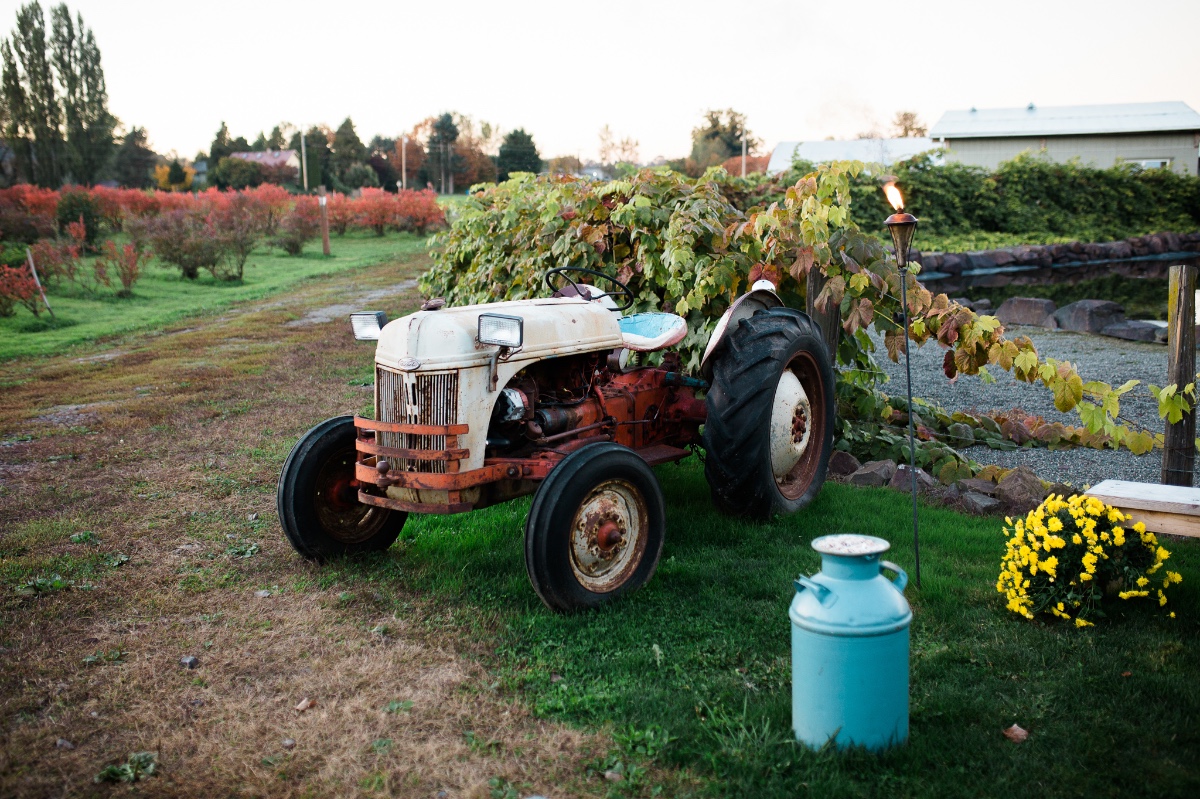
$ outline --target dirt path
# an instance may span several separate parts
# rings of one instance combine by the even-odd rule
[[[399,585],[345,589],[323,569],[299,559],[279,534],[274,509],[275,476],[293,441],[314,422],[343,412],[370,410],[371,347],[353,342],[342,312],[359,296],[393,316],[413,309],[417,299],[411,280],[427,263],[421,260],[308,282],[298,290],[177,331],[131,339],[93,356],[3,364],[0,394],[0,796],[110,795],[114,789],[91,782],[104,766],[144,750],[158,752],[161,774],[137,784],[139,794],[171,796],[311,796],[373,794],[422,797],[487,797],[493,778],[557,797],[587,794],[582,765],[605,751],[608,742],[533,719],[521,704],[496,692],[480,663],[491,623],[433,603]],[[74,584],[63,589],[32,581],[57,575]],[[294,709],[305,697],[316,704],[302,713]],[[193,670],[179,663],[187,655],[200,661]]]

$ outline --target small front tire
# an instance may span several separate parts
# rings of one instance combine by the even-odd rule
[[[304,557],[319,561],[340,556],[385,550],[399,537],[408,513],[363,504],[358,501],[358,482],[355,477],[355,446],[356,430],[351,415],[328,419],[313,427],[296,443],[284,464],[278,483],[277,508],[281,525],[290,543]]]
[[[639,588],[652,577],[661,554],[665,530],[665,507],[659,482],[650,468],[633,450],[611,442],[597,442],[571,453],[552,471],[536,492],[526,524],[525,551],[527,571],[534,589],[549,609],[567,612],[599,607]]]

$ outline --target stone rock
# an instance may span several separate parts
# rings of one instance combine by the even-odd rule
[[[896,463],[891,460],[880,460],[868,462],[849,476],[849,482],[854,485],[861,486],[877,487],[886,485],[892,478],[896,470]]]
[[[966,261],[963,255],[959,253],[944,253],[942,260],[941,271],[956,275],[961,273],[966,265]]]
[[[969,309],[973,309],[973,305],[971,300],[966,297],[955,297],[951,298],[951,302],[956,303],[964,307]]]
[[[1080,300],[1057,310],[1054,315],[1062,329],[1095,334],[1100,332],[1106,327],[1124,321],[1124,312],[1122,306],[1114,302],[1102,300]]]
[[[180,659],[180,664],[187,669],[196,669],[199,665],[199,659],[193,656],[185,656]]]
[[[1020,466],[1008,473],[997,485],[995,497],[1005,504],[1007,509],[1015,513],[1024,513],[1036,507],[1045,497],[1047,492],[1042,482],[1029,467]]]
[[[62,738],[58,738],[56,742],[56,747],[60,749],[69,750],[73,750],[75,747],[73,743],[66,739]]]
[[[990,481],[978,478],[967,478],[969,479],[959,480],[955,484],[963,494],[972,491],[983,494],[990,497],[995,497],[997,490],[997,484]]]
[[[850,453],[840,450],[835,450],[830,457],[828,468],[831,474],[842,476],[847,476],[852,474],[861,468],[861,463]]]
[[[1148,322],[1137,320],[1124,320],[1107,326],[1100,332],[1104,335],[1134,341],[1155,341],[1159,327]]]
[[[989,269],[993,268],[997,265],[994,253],[991,251],[970,251],[965,254],[966,267],[973,270],[980,269]]]
[[[992,311],[992,303],[989,299],[984,298],[973,301],[971,308],[978,313],[986,313]]]
[[[972,491],[968,491],[962,495],[960,501],[964,509],[971,513],[982,515],[998,513],[1002,503],[996,499],[980,493]]]
[[[912,489],[911,477],[912,473],[908,464],[900,464],[896,469],[888,484],[890,488],[910,493]],[[937,481],[925,471],[918,467],[915,471],[918,492],[923,493],[930,491],[938,486]]]
[[[296,741],[291,738],[284,738],[281,745],[285,749],[290,750],[296,748]]]
[[[1127,241],[1119,241],[1111,243],[1109,250],[1109,257],[1115,259],[1127,259],[1133,257],[1133,249]]]
[[[938,496],[941,501],[948,504],[953,503],[960,499],[963,493],[957,484],[943,488]]]
[[[1017,260],[1011,249],[998,249],[991,252],[991,256],[996,267],[1001,267],[1013,264]]]
[[[264,589],[255,592],[255,596],[259,598],[266,598],[271,596],[271,591]]]
[[[1052,494],[1061,496],[1064,500],[1074,495],[1080,492],[1070,485],[1063,483],[1053,483],[1047,493],[1047,497]]]
[[[926,271],[938,271],[941,269],[944,259],[943,253],[938,252],[923,253],[923,265]]]
[[[1051,314],[1044,319],[1040,326],[1052,330],[1058,330],[1060,326],[1055,316]]]
[[[1012,297],[1005,301],[996,311],[994,315],[1004,324],[1042,325],[1046,317],[1055,313],[1056,305],[1052,300],[1040,298],[1018,297]]]

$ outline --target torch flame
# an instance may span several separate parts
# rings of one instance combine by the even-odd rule
[[[887,199],[896,211],[901,211],[904,207],[903,199],[899,190],[892,181],[882,186]]]

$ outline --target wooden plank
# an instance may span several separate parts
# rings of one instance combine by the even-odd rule
[[[1132,523],[1143,522],[1148,530],[1152,532],[1200,538],[1200,518],[1184,515],[1162,512],[1150,511],[1133,508],[1126,508],[1116,505],[1121,510],[1132,517]]]
[[[1142,510],[1162,514],[1173,514],[1191,517],[1200,517],[1200,489],[1189,487],[1154,484],[1115,480],[1105,480],[1090,489],[1087,493],[1117,507]]]

